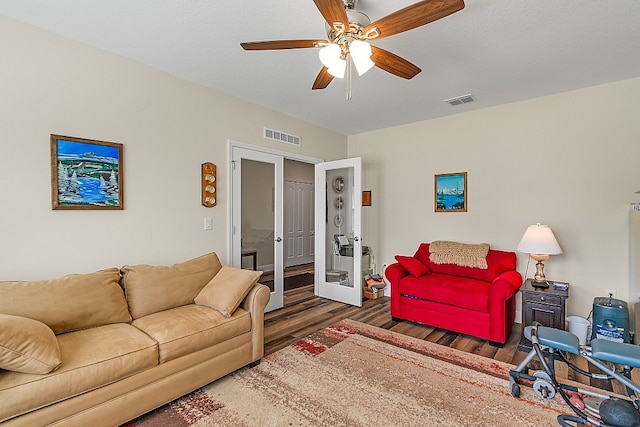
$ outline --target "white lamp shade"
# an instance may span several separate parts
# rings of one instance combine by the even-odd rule
[[[530,254],[541,254],[552,255],[561,254],[562,250],[559,245],[552,231],[548,225],[543,225],[539,224],[529,226],[525,232],[520,242],[517,247],[517,251]]]
[[[359,75],[361,76],[375,65],[373,61],[370,58],[372,54],[371,46],[366,42],[358,40],[355,40],[350,43],[349,48],[349,53],[351,54],[354,64]]]

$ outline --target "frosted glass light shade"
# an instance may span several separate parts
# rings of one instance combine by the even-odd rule
[[[366,42],[358,40],[355,40],[350,43],[349,48],[349,53],[350,53],[359,76],[363,75],[365,73],[375,65],[373,61],[370,58],[372,54],[371,46]]]
[[[319,50],[319,57],[323,65],[327,68],[329,73],[335,77],[343,78],[346,70],[346,61],[341,58],[342,54],[342,51],[339,45],[335,43],[331,43]]]
[[[346,66],[346,60],[342,59],[339,59],[333,66],[328,68],[328,72],[335,77],[340,78],[344,78],[345,74]]]

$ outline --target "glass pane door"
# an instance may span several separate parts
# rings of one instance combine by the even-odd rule
[[[361,158],[355,158],[316,164],[316,248],[315,255],[316,269],[315,291],[316,295],[357,306],[362,306],[362,286],[363,268],[368,269],[368,258],[363,260],[361,228]]]
[[[232,210],[232,265],[243,268],[264,271],[259,281],[271,288],[271,298],[265,310],[266,312],[283,307],[282,199],[283,187],[283,157],[275,155],[242,148],[234,147],[232,157],[233,161],[232,188],[233,195]]]

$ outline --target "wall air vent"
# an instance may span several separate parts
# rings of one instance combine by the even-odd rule
[[[454,106],[460,105],[472,102],[476,101],[475,100],[471,94],[467,94],[467,95],[460,96],[452,98],[445,100],[449,105]]]
[[[301,137],[289,134],[276,130],[264,127],[264,138],[273,140],[288,144],[297,146],[301,146]]]

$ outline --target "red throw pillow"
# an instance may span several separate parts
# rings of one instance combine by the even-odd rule
[[[423,276],[430,273],[429,268],[419,260],[413,257],[396,255],[395,258],[399,264],[409,272],[412,276],[419,277]]]

